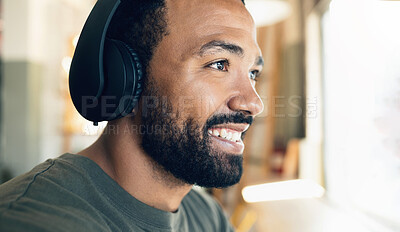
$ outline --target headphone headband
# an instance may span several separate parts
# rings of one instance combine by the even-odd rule
[[[121,46],[122,41],[111,40],[106,38],[108,27],[117,9],[121,2],[120,0],[98,0],[91,12],[83,28],[75,51],[70,70],[69,82],[71,98],[78,112],[85,118],[96,123],[100,121],[108,121],[122,117],[130,113],[135,105],[140,95],[141,89],[141,78],[140,63],[135,53],[130,49],[128,45]],[[104,100],[116,98],[110,104],[106,104]]]

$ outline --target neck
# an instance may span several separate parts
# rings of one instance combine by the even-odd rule
[[[78,153],[91,159],[95,162],[113,179],[130,194],[141,202],[158,209],[171,212],[175,212],[178,208],[183,198],[190,190],[192,186],[184,183],[176,178],[161,167],[150,157],[142,150],[140,143],[140,136],[129,129],[132,128],[128,118],[122,118],[115,124],[108,125],[104,133],[93,145]]]

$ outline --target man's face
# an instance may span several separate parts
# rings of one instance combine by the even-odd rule
[[[146,113],[142,112],[142,123],[153,130],[144,132],[142,144],[144,149],[159,165],[179,179],[188,184],[196,184],[206,187],[224,187],[237,183],[240,179],[242,172],[243,134],[251,123],[254,116],[262,111],[263,105],[255,89],[255,75],[262,69],[262,59],[255,37],[255,27],[253,21],[240,0],[193,0],[189,1],[167,0],[167,10],[168,33],[159,44],[150,63],[149,77],[142,96],[153,96],[150,99],[159,103],[157,107]]]

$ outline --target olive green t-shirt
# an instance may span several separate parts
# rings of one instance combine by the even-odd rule
[[[56,159],[49,160],[37,166],[29,172],[0,185],[0,231],[74,231],[92,231],[96,232],[109,231],[200,231],[204,232],[219,231],[233,231],[220,206],[209,195],[192,189],[184,198],[177,212],[173,213],[160,210],[145,204],[136,199],[122,188],[95,163],[86,157],[70,154],[65,154]]]

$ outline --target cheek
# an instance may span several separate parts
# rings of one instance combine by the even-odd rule
[[[191,83],[186,83],[186,87],[181,88],[181,93],[178,98],[173,102],[177,103],[178,108],[180,115],[186,118],[188,117],[195,118],[199,121],[205,121],[212,115],[218,112],[223,112],[223,111],[228,94],[229,94],[220,87],[221,83],[207,83],[200,81],[194,81]]]
[[[209,72],[199,71],[201,67],[197,67],[189,62],[185,63],[183,62],[180,66],[171,61],[167,63],[158,62],[161,65],[155,66],[152,70],[152,76],[159,90],[159,96],[165,96],[171,104],[173,112],[177,114],[179,118],[186,119],[190,117],[195,119],[201,122],[206,121],[209,117],[217,112],[223,112],[224,110],[225,103],[230,94],[231,94],[229,90],[232,88],[226,78],[211,76]]]

